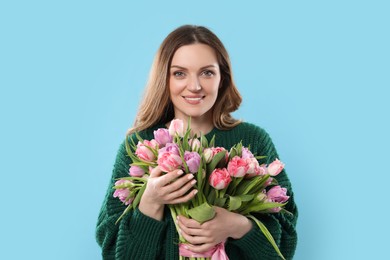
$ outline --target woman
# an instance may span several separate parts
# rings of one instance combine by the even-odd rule
[[[241,97],[233,81],[229,56],[221,41],[206,27],[186,25],[178,28],[169,34],[160,47],[156,55],[144,97],[137,115],[133,129],[128,130],[130,135],[137,131],[143,138],[151,140],[155,129],[169,126],[172,119],[181,119],[186,123],[191,116],[191,128],[195,134],[204,133],[209,141],[214,134],[216,138],[215,145],[228,149],[242,140],[244,146],[249,146],[258,155],[267,155],[267,161],[273,161],[278,155],[270,138],[264,130],[254,125],[234,119],[230,113],[238,109],[241,102]],[[102,248],[104,259],[179,259],[178,235],[169,211],[165,205],[185,202],[193,198],[197,191],[194,187],[196,181],[179,170],[163,174],[158,166],[152,171],[138,208],[128,214],[115,226],[116,221],[126,207],[117,199],[113,197],[113,184],[117,178],[128,176],[129,165],[131,161],[126,152],[123,142],[118,152],[110,185],[99,216],[96,235],[98,243]],[[224,241],[226,252],[230,259],[279,259],[277,253],[253,221],[243,216],[217,207],[215,218],[201,225],[194,220],[179,216],[177,221],[182,235],[189,242],[188,249],[197,253],[201,253]],[[290,198],[285,208],[294,215],[282,214],[262,214],[256,215],[268,228],[286,259],[291,259],[294,255],[297,239],[295,228],[297,216],[297,210],[288,177],[284,170],[276,177],[281,186],[286,187]]]

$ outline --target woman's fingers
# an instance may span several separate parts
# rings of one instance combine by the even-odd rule
[[[187,218],[183,216],[178,216],[178,224],[182,227],[192,228],[201,229],[202,227],[202,225],[198,222],[196,220]]]
[[[209,237],[199,236],[192,236],[188,234],[182,230],[181,229],[181,234],[185,239],[187,242],[193,245],[201,244],[210,243],[212,242]]]
[[[188,180],[188,179],[184,177],[179,180],[176,180],[175,183],[170,184],[168,187],[164,187],[165,190],[166,188],[166,193],[168,193],[167,199],[174,199],[180,197],[184,195],[196,184],[196,180]],[[181,180],[184,178],[186,180]]]
[[[180,197],[179,197],[168,202],[166,203],[169,204],[176,204],[183,203],[188,201],[194,197],[198,191],[196,190],[194,190],[190,192],[184,196]]]
[[[164,187],[167,193],[170,193],[178,190],[185,186],[188,182],[189,183],[195,184],[196,181],[192,179],[195,177],[191,174],[189,174],[183,175],[185,176],[173,180]]]
[[[164,174],[158,166],[151,171],[149,182],[148,180],[148,185],[150,185],[154,194],[155,199],[159,201],[164,204],[176,204],[186,202],[191,199],[196,195],[197,191],[195,190],[188,192],[192,189],[196,182],[194,179],[194,175],[190,174],[182,175],[185,173],[181,170],[175,170],[171,172]]]
[[[201,244],[186,244],[189,250],[195,253],[202,253],[207,251],[214,247],[217,243],[205,243]]]
[[[182,170],[174,170],[174,171],[167,173],[159,177],[158,181],[161,186],[161,187],[165,186],[173,181],[179,177],[184,173]]]

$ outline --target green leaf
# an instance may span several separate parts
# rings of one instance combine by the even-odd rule
[[[274,248],[278,255],[284,260],[285,260],[284,256],[283,256],[278,247],[272,235],[268,230],[266,226],[260,221],[253,216],[251,215],[247,215],[248,218],[250,218],[255,221],[255,222],[258,226],[264,235],[270,243]]]
[[[202,148],[206,148],[209,147],[207,138],[202,134],[200,138],[200,140]]]
[[[138,132],[135,132],[135,134],[138,140],[142,143],[144,141],[143,138],[142,139]]]
[[[215,200],[215,204],[214,202],[215,206],[226,208],[224,207],[227,199],[228,198],[224,197],[222,198],[216,198]]]
[[[146,182],[141,188],[135,198],[133,202],[132,201],[133,208],[136,208],[138,205],[144,192],[146,188]]]
[[[241,207],[242,202],[241,198],[238,196],[229,196],[229,204],[228,209],[229,211],[233,211]]]
[[[243,203],[244,202],[251,201],[255,196],[254,194],[242,194],[244,195],[240,195],[239,197]]]
[[[221,159],[225,158],[226,152],[224,151],[220,151],[222,152],[217,153],[213,158],[211,162],[207,165],[207,170],[208,172],[212,172],[216,167],[217,165],[221,160]]]
[[[230,151],[229,156],[229,160],[230,160],[238,154],[237,149],[236,150],[235,146],[233,146]]]
[[[215,215],[215,211],[213,207],[212,207],[206,202],[199,206],[188,210],[187,212],[189,216],[197,221],[202,224],[202,223],[212,219]]]
[[[115,225],[118,224],[121,219],[133,208],[132,204],[129,204],[127,207],[117,220],[116,219]]]
[[[241,214],[246,215],[244,214],[248,214],[252,212],[257,212],[266,211],[273,208],[282,207],[288,203],[265,202],[261,203],[261,202],[254,203],[256,204],[251,205],[240,213]]]
[[[215,136],[214,134],[210,142],[209,143],[209,147],[214,147],[215,145]]]
[[[237,154],[240,158],[242,155],[242,147],[243,149],[242,141],[240,141],[237,145],[236,147],[237,151]]]

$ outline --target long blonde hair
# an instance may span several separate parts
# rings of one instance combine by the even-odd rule
[[[163,41],[158,50],[153,62],[143,99],[140,105],[133,127],[129,129],[127,134],[137,131],[140,131],[159,124],[165,124],[174,118],[174,112],[173,105],[170,99],[169,86],[169,70],[172,59],[177,49],[183,46],[198,43],[206,44],[215,50],[220,69],[221,77],[220,87],[218,92],[218,96],[213,107],[213,125],[219,129],[230,129],[239,124],[241,122],[233,118],[230,113],[237,110],[243,100],[234,83],[232,74],[230,58],[225,48],[222,43],[216,35],[208,29],[202,26],[184,25],[171,32]]]

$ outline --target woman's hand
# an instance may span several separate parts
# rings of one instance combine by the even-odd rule
[[[183,216],[179,216],[178,219],[179,231],[189,244],[186,245],[190,251],[197,253],[205,252],[221,242],[223,242],[230,237],[236,239],[238,239],[242,237],[252,229],[252,222],[244,216],[236,213],[230,212],[223,208],[215,207],[216,215],[213,219],[201,224],[194,220],[186,218]]]
[[[158,166],[152,170],[148,179],[146,188],[140,200],[139,209],[143,214],[162,221],[165,204],[174,204],[186,202],[194,197],[198,190],[195,190],[188,192],[195,184],[197,180],[193,180],[194,175],[190,174],[183,175],[183,170],[177,170],[164,174]]]

